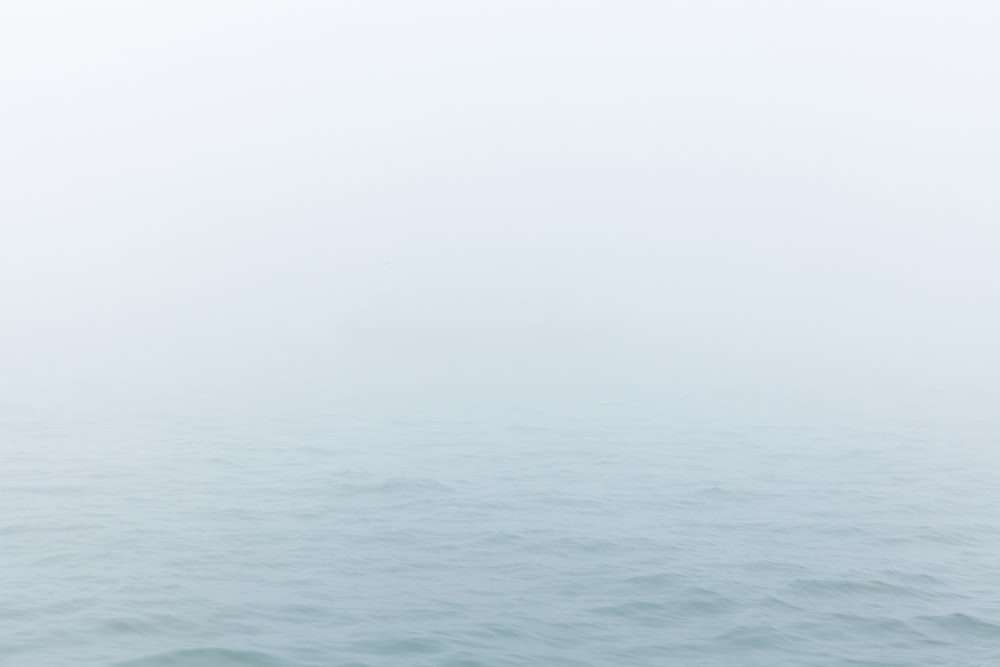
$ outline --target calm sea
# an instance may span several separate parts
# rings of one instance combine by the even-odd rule
[[[0,411],[0,664],[13,667],[257,667],[746,666],[1000,665],[1000,415],[985,403],[968,410],[938,410],[930,398],[907,407],[848,409],[833,404],[735,412],[701,399],[696,410],[669,400],[565,403],[555,410],[530,401],[390,411],[360,400],[244,411],[66,411],[8,402]]]

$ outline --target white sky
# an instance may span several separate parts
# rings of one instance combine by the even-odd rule
[[[925,383],[992,383],[1000,374],[1000,189],[1000,5],[990,0],[586,1],[104,1],[10,0],[0,10],[0,357],[9,386],[118,387],[211,385],[221,377],[248,391],[275,381],[313,386],[362,375],[466,373],[483,381],[514,367],[527,378],[595,365],[662,382],[859,382],[892,376]]]

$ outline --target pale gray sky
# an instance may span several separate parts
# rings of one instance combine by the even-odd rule
[[[143,388],[205,386],[252,392],[276,383],[307,387],[400,373],[466,375],[486,382],[515,368],[519,378],[574,372],[621,380],[641,376],[654,382],[863,383],[891,377],[928,383],[990,383],[1000,376],[1000,201],[1000,5],[990,0],[693,0],[682,2],[179,0],[173,2],[12,0],[0,8],[0,313],[0,357],[9,390],[26,386]]]

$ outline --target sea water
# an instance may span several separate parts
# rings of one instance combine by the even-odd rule
[[[997,665],[1000,661],[1000,425],[988,408],[944,414],[928,400],[909,410],[884,410],[876,403],[854,411],[833,406],[737,413],[703,399],[696,410],[666,399],[636,406],[626,402],[564,404],[557,410],[530,401],[402,410],[342,401],[240,412],[100,411],[85,414],[6,403],[0,422],[0,665],[15,667],[278,667],[725,666]]]

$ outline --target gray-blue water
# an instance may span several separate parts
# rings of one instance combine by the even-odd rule
[[[405,412],[348,404],[239,412],[96,412],[88,415],[4,405],[0,434],[0,664],[13,667],[204,667],[573,666],[1000,665],[1000,425],[986,405],[967,413],[935,411],[931,399],[908,409],[850,411],[831,405],[735,414],[703,405],[697,414],[666,401],[642,406],[594,403],[551,410],[501,405]]]

